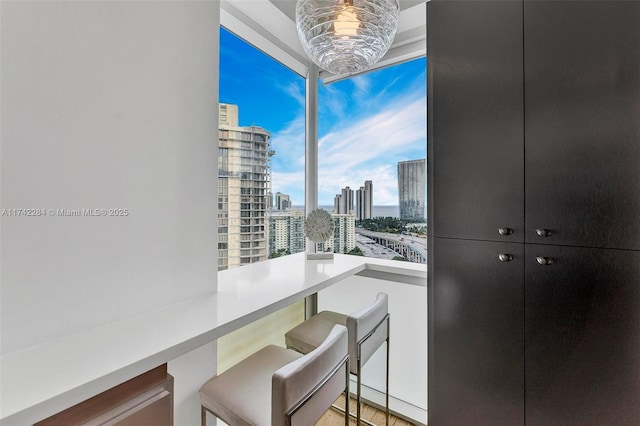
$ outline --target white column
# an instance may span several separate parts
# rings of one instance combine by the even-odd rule
[[[318,207],[318,93],[319,67],[310,61],[305,84],[306,95],[305,114],[305,189],[305,210],[307,214]],[[317,293],[305,298],[305,319],[309,318],[317,313]],[[316,253],[316,248],[315,243],[306,238],[306,253]]]
[[[305,210],[307,214],[318,207],[318,84],[319,68],[314,63],[310,62],[305,84],[306,94],[305,117],[305,145],[306,149],[305,156]],[[315,244],[307,238],[306,243],[306,249],[307,253],[315,253]]]

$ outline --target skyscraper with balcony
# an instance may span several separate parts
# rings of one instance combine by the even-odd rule
[[[268,246],[267,201],[269,186],[270,133],[261,127],[253,126],[239,126],[238,105],[220,103],[219,108],[219,133],[218,164],[219,168],[218,187],[218,259],[219,271],[245,264],[266,260],[268,256]]]
[[[367,180],[356,192],[356,220],[372,219],[372,196],[373,192],[371,180]]]
[[[398,187],[399,201],[400,219],[410,221],[416,221],[420,222],[425,220],[426,180],[426,159],[398,162]]]

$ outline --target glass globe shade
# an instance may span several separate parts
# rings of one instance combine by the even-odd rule
[[[398,0],[298,0],[296,6],[296,24],[300,41],[309,58],[320,67],[334,74],[345,75],[357,73],[370,68],[382,58],[389,48],[395,36],[398,24],[399,7]]]

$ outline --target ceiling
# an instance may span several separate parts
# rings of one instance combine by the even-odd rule
[[[302,76],[307,76],[309,61],[299,42],[295,25],[295,0],[221,0],[221,24],[226,28]],[[399,0],[400,6],[399,26],[394,42],[385,56],[372,70],[421,57],[426,55],[426,0]],[[337,76],[321,70],[320,77],[325,83],[343,78],[346,76]]]

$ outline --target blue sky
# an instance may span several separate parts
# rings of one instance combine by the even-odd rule
[[[367,180],[373,180],[373,204],[378,205],[397,205],[397,161],[426,158],[426,59],[422,58],[393,67],[384,69],[328,85],[321,85],[319,92],[319,205],[332,205],[334,197],[345,185],[357,190]],[[238,104],[240,126],[257,125],[271,131],[271,147],[277,153],[271,160],[273,193],[279,191],[290,195],[294,205],[304,205],[304,79],[222,28],[220,46],[220,102]]]

